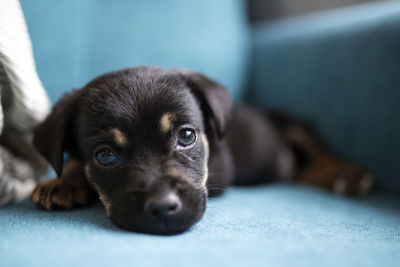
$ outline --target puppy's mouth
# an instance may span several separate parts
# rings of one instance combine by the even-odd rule
[[[126,220],[122,220],[118,217],[114,216],[111,216],[112,221],[119,227],[126,230],[134,232],[158,235],[174,235],[179,234],[184,232],[190,228],[199,221],[202,217],[204,212],[202,212],[192,218],[187,218],[186,220],[182,220],[178,221],[165,218],[161,219],[151,220],[142,221],[138,223],[136,222],[127,222]]]
[[[140,233],[150,234],[157,235],[174,235],[182,233],[189,229],[193,224],[186,227],[166,219],[151,221],[149,221],[143,225],[132,224],[128,223],[124,223],[115,217],[111,217],[111,218],[117,226],[128,231]]]

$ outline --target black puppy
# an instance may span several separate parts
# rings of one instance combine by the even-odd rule
[[[70,208],[89,203],[97,193],[104,206],[109,217],[120,227],[133,231],[160,234],[169,234],[183,231],[199,221],[205,210],[208,196],[220,195],[230,184],[253,184],[277,180],[304,181],[344,193],[365,193],[371,187],[371,178],[361,168],[342,162],[329,153],[304,126],[284,116],[263,113],[244,107],[232,108],[229,95],[222,86],[197,73],[153,67],[139,67],[102,75],[81,89],[66,95],[56,104],[51,114],[35,131],[34,143],[39,152],[46,158],[56,171],[59,177],[39,185],[33,193],[31,200],[47,210],[58,208]],[[70,160],[64,165],[63,152],[70,153]]]

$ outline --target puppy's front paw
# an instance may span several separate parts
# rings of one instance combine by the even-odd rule
[[[67,184],[61,179],[54,179],[49,181],[39,184],[33,192],[31,196],[31,201],[41,207],[47,210],[58,209],[70,209],[76,206],[80,206],[88,204],[90,200],[90,193],[86,187],[72,186],[74,185]]]
[[[333,191],[338,194],[347,195],[364,195],[370,191],[373,185],[373,176],[369,173],[355,166],[348,166],[343,168],[339,173],[335,179],[333,185]]]

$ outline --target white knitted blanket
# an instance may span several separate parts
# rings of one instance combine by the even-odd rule
[[[50,102],[37,74],[32,51],[32,47],[24,17],[20,4],[17,0],[0,0],[0,96],[2,98],[0,109],[0,134],[7,125],[28,137],[32,134],[33,128],[45,118],[49,111],[50,107]],[[27,196],[32,190],[35,185],[35,178],[30,176],[32,166],[27,162],[22,161],[11,154],[4,147],[0,147],[0,205],[21,199]]]

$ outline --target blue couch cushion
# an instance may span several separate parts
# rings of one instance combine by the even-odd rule
[[[16,266],[99,266],[279,266],[386,266],[398,266],[400,259],[400,197],[382,193],[374,193],[364,198],[342,198],[323,191],[300,186],[280,185],[269,185],[253,188],[232,188],[223,197],[210,201],[204,218],[188,232],[174,236],[156,236],[126,232],[115,227],[106,216],[103,208],[99,205],[73,211],[48,212],[39,210],[28,201],[0,209],[0,265],[9,267]]]
[[[79,0],[58,1],[48,0],[21,0],[34,48],[34,53],[39,74],[54,103],[62,93],[73,88],[80,88],[90,80],[105,72],[140,65],[160,65],[166,67],[175,67],[188,68],[199,71],[219,81],[229,89],[233,96],[240,97],[247,66],[248,34],[243,1],[220,0],[188,1],[181,0],[161,1],[117,0],[109,1],[87,0],[83,1]]]
[[[375,175],[378,186],[400,192],[400,167],[398,156],[400,149],[400,125],[398,117],[400,113],[400,1],[383,1],[378,3],[367,4],[294,18],[266,25],[259,25],[254,33],[253,74],[251,78],[254,85],[251,98],[261,105],[283,109],[303,119],[310,120],[318,126],[318,131],[339,154],[370,169]]]

